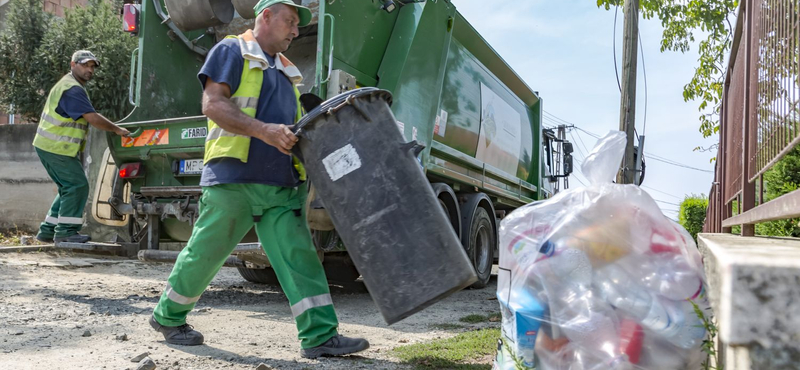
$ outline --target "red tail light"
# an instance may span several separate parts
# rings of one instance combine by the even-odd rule
[[[123,31],[131,33],[134,35],[138,33],[139,27],[139,5],[133,4],[125,4],[123,8]]]
[[[119,172],[119,176],[124,179],[127,179],[140,177],[144,174],[143,167],[141,163],[126,163],[128,164],[123,164],[120,168]]]

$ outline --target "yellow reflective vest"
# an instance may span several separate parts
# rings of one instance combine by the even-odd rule
[[[64,76],[50,91],[44,107],[33,143],[33,146],[41,150],[65,156],[74,157],[84,148],[86,135],[88,130],[88,122],[82,117],[77,120],[66,118],[55,112],[63,93],[75,86],[83,87],[70,73]]]
[[[237,134],[226,131],[209,118],[207,121],[208,129],[205,145],[204,164],[213,159],[227,157],[236,158],[247,164],[251,137]],[[258,68],[251,69],[249,60],[245,58],[240,84],[236,91],[231,95],[231,99],[248,117],[255,117],[263,80],[263,71]],[[303,113],[299,100],[300,92],[293,83],[297,104],[295,122],[299,121]],[[293,156],[294,166],[300,176],[301,182],[306,179],[305,170],[297,158]],[[238,36],[227,36],[232,39]]]

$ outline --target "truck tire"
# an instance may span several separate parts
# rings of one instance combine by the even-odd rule
[[[237,267],[238,271],[243,278],[248,281],[254,283],[271,285],[280,286],[279,282],[275,273],[273,269],[269,267],[262,269],[254,269],[242,267]]]
[[[467,254],[475,270],[478,280],[469,287],[477,289],[484,288],[490,280],[493,263],[493,251],[496,244],[496,234],[492,223],[488,213],[484,208],[478,207],[470,225],[468,237]]]
[[[431,185],[440,205],[448,218],[458,239],[460,240],[462,231],[461,222],[461,213],[455,193],[449,185],[442,183],[433,183]]]

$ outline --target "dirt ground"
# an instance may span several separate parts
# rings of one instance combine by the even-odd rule
[[[146,323],[164,287],[172,265],[145,263],[127,259],[48,252],[27,253],[0,253],[0,369],[136,369],[138,364],[130,360],[146,351],[160,369],[255,369],[261,362],[274,369],[402,369],[410,368],[391,356],[390,349],[402,345],[456,335],[457,331],[437,329],[438,324],[458,324],[477,329],[487,324],[463,324],[457,319],[472,314],[486,315],[499,311],[497,301],[493,299],[496,285],[494,276],[490,286],[480,290],[465,290],[389,328],[385,323],[367,292],[332,288],[333,299],[339,317],[341,334],[367,338],[372,347],[356,356],[315,360],[302,359],[299,355],[299,345],[288,302],[279,288],[248,283],[232,268],[222,268],[189,317],[189,323],[204,334],[206,342],[203,346],[187,347],[170,345]]]

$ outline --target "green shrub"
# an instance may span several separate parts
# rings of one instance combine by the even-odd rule
[[[680,203],[679,218],[679,222],[692,236],[696,241],[697,233],[701,232],[705,221],[707,206],[708,208],[708,199],[703,195],[699,196],[693,195],[692,196],[688,196]]]
[[[773,166],[773,167],[764,174],[765,192],[765,201],[770,201],[800,188],[800,147],[796,147]],[[756,235],[773,236],[800,237],[800,228],[798,225],[800,219],[796,219],[777,220],[756,225]]]
[[[53,17],[43,11],[40,0],[12,0],[11,10],[7,20],[7,27],[0,41],[0,105],[7,109],[14,105],[14,111],[23,115],[27,120],[38,121],[47,94],[52,86],[65,74],[69,72],[70,59],[73,52],[80,49],[88,49],[98,57],[101,66],[96,70],[94,77],[86,86],[95,110],[113,120],[122,119],[132,107],[127,103],[131,52],[136,46],[136,39],[124,33],[118,13],[122,1],[91,0],[87,6],[67,10],[64,19]]]

